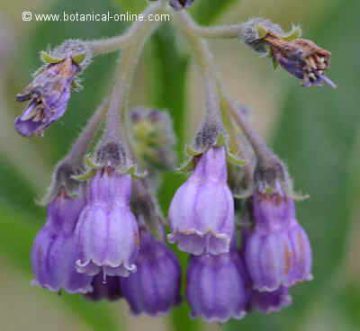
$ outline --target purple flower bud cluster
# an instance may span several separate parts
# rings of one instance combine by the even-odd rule
[[[166,312],[180,302],[180,266],[174,253],[162,242],[154,238],[151,233],[140,225],[131,209],[130,202],[132,191],[132,177],[125,173],[121,173],[113,167],[108,166],[98,169],[85,188],[80,190],[75,197],[67,194],[63,188],[48,206],[48,216],[46,224],[40,231],[34,243],[32,254],[33,269],[35,277],[34,283],[50,290],[58,292],[63,290],[70,293],[81,293],[91,300],[108,300],[112,301],[123,298],[128,302],[132,312],[136,314],[143,313],[154,315]]]
[[[259,189],[265,185],[258,185],[248,202],[246,217],[250,216],[251,226],[241,228],[241,244],[237,246],[237,233],[235,227],[234,200],[227,183],[227,175],[226,152],[224,147],[212,147],[197,159],[194,171],[186,182],[177,191],[170,206],[169,219],[172,232],[169,236],[170,242],[177,243],[179,249],[191,254],[186,281],[186,295],[194,317],[200,317],[210,322],[224,322],[231,318],[240,319],[253,309],[265,313],[276,312],[291,304],[292,300],[289,291],[290,287],[300,282],[312,279],[311,270],[312,261],[310,244],[307,235],[296,219],[294,201],[286,195],[278,181],[270,193],[269,188]]]

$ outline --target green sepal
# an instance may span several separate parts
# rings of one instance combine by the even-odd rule
[[[254,191],[253,188],[248,188],[250,189],[245,190],[241,193],[233,193],[233,195],[234,199],[239,200],[243,200],[251,197],[252,196]]]
[[[142,173],[138,171],[138,167],[137,166],[133,164],[124,171],[125,174],[127,174],[131,175],[132,178],[137,179],[142,179],[146,177],[147,176],[147,172],[146,171],[142,172]]]
[[[178,172],[188,173],[194,169],[194,158],[192,157],[186,161],[179,167],[175,170]]]
[[[216,140],[214,145],[217,147],[222,147],[227,145],[227,141],[226,137],[223,133],[219,133],[217,136]]]
[[[293,25],[291,30],[288,33],[281,37],[283,40],[291,42],[289,41],[291,41],[301,38],[302,34],[302,30],[300,26],[297,26]]]
[[[196,149],[192,146],[191,145],[187,145],[185,149],[185,152],[188,156],[193,157],[199,156],[203,154],[204,152],[205,151],[200,151]]]
[[[256,27],[256,29],[259,39],[261,39],[265,38],[269,31],[262,25],[260,24],[259,23]]]
[[[74,62],[79,65],[86,59],[86,54],[84,53],[78,53],[80,54],[73,55],[72,58],[73,62]]]
[[[95,169],[89,169],[84,172],[78,175],[75,175],[71,176],[74,180],[81,181],[87,181],[89,180],[96,175],[97,170]]]
[[[90,154],[89,154],[85,156],[83,160],[84,164],[85,165],[87,169],[91,170],[92,169],[96,170],[100,168],[102,166],[98,164],[93,160],[93,159]]]
[[[242,159],[240,159],[234,154],[229,151],[227,153],[227,161],[231,164],[235,166],[242,167],[246,165],[247,163],[247,161]]]
[[[55,57],[44,51],[41,51],[40,53],[40,57],[41,61],[47,64],[54,64],[59,63],[63,61],[63,59]]]
[[[71,84],[72,89],[75,91],[80,91],[83,87],[79,80],[78,79],[74,79]]]
[[[287,193],[289,197],[296,201],[302,201],[306,200],[310,198],[310,195],[308,194],[303,194],[298,192],[292,191]]]

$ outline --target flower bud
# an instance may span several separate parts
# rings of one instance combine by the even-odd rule
[[[134,109],[131,113],[132,129],[133,130],[134,146],[135,153],[141,162],[143,167],[149,169],[157,169],[164,170],[171,169],[175,166],[176,157],[174,152],[175,140],[171,119],[168,113],[163,111],[148,109],[139,107]]]
[[[141,245],[139,254],[136,261],[137,269],[136,273],[132,274],[126,278],[121,278],[121,286],[122,292],[130,307],[132,312],[135,314],[145,313],[151,315],[157,315],[169,311],[172,307],[180,302],[180,280],[181,272],[179,263],[174,253],[165,246],[165,244],[154,239],[149,233],[143,232],[141,240]]]
[[[47,210],[47,220],[45,225],[40,231],[35,239],[32,251],[32,265],[35,278],[34,283],[55,292],[64,290],[70,293],[85,293],[91,290],[91,277],[76,272],[75,265],[77,254],[76,245],[74,235],[74,231],[80,212],[84,205],[84,198],[81,190],[76,197],[70,197],[63,191],[61,191],[49,204]]]
[[[227,183],[227,175],[226,152],[224,147],[213,147],[200,156],[197,162],[195,169],[189,178],[177,191],[171,203],[169,211],[169,217],[171,232],[168,238],[170,242],[177,243],[180,249],[191,254],[198,255],[209,253],[214,255],[224,253],[229,251],[230,242],[234,231],[234,203],[233,198]]]
[[[136,267],[134,263],[138,252],[139,240],[138,226],[135,218],[130,208],[130,201],[132,180],[130,175],[124,174],[120,174],[114,169],[110,167],[106,167],[98,170],[88,185],[87,192],[87,204],[82,211],[75,231],[77,238],[78,248],[80,252],[80,257],[77,262],[77,268],[79,272],[93,276],[102,271],[105,276],[127,276],[132,272],[136,272]]]
[[[247,267],[253,283],[253,288],[259,291],[273,292],[282,286],[289,287],[299,282],[312,279],[311,270],[312,260],[310,243],[305,232],[296,219],[294,201],[285,194],[279,183],[272,192],[258,191],[255,192],[250,205],[250,211],[253,221],[253,227],[248,230],[244,230],[244,253]]]
[[[82,43],[74,41],[69,41],[61,45],[49,54],[44,52],[42,54],[42,59],[46,64],[35,73],[33,81],[28,85],[22,93],[17,95],[17,100],[21,102],[29,101],[28,105],[23,114],[15,119],[15,129],[23,136],[42,135],[45,129],[55,121],[62,117],[66,111],[72,88],[76,82],[76,76],[85,68],[89,61],[89,56],[88,51]]]
[[[192,256],[188,268],[186,293],[187,299],[191,308],[191,313],[193,317],[200,317],[209,322],[225,322],[231,318],[240,319],[244,317],[248,310],[249,296],[249,292],[247,288],[247,278],[240,256],[235,250],[231,252],[214,256],[208,254],[200,256]]]

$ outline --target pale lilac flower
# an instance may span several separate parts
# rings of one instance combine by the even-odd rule
[[[236,319],[240,319],[244,317],[248,310],[250,295],[248,287],[248,279],[242,261],[237,251],[227,253],[214,256],[208,254],[200,256],[192,256],[188,267],[187,276],[187,286],[186,291],[187,299],[191,308],[191,313],[193,317],[200,317],[209,322],[225,322],[232,318]]]
[[[244,232],[244,254],[247,268],[252,280],[254,289],[261,291],[273,292],[282,286],[289,287],[295,285],[296,283],[312,279],[311,269],[312,265],[312,257],[310,243],[308,238],[305,232],[296,219],[294,201],[279,189],[271,193],[256,192],[252,199],[252,215],[254,224],[252,228]]]
[[[132,272],[136,272],[135,260],[138,252],[139,240],[138,226],[135,217],[130,208],[130,201],[132,180],[130,175],[117,173],[113,168],[105,168],[98,171],[88,184],[87,199],[87,204],[82,211],[76,229],[77,243],[80,256],[77,262],[77,268],[79,272],[94,276],[102,271],[104,275],[115,276],[127,276]]]
[[[47,220],[45,225],[38,234],[35,240],[32,251],[32,265],[35,278],[33,283],[56,292],[63,290],[70,293],[85,293],[91,290],[91,277],[76,272],[75,265],[77,257],[77,253],[74,235],[74,231],[79,215],[84,204],[84,200],[81,194],[74,198],[69,197],[63,192],[62,192],[49,203],[47,211]]]
[[[205,253],[216,254],[224,253],[229,251],[230,242],[234,231],[234,201],[230,190],[227,183],[227,175],[226,152],[224,147],[212,147],[201,156],[199,158],[195,169],[189,178],[177,191],[171,203],[169,214],[169,218],[171,229],[171,233],[168,240],[173,243],[177,243],[179,248],[184,251],[196,255],[200,255]]]
[[[137,271],[126,278],[121,278],[121,287],[123,295],[129,304],[131,311],[135,314],[145,313],[151,315],[156,315],[168,312],[172,307],[180,302],[180,288],[181,272],[179,263],[174,253],[167,248],[165,244],[153,238],[149,233],[143,232],[141,240],[140,252],[136,261]]]

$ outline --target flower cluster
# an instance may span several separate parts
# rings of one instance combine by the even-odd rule
[[[128,49],[121,43],[123,59],[119,64],[120,77],[116,80],[111,94],[94,114],[66,157],[55,168],[52,185],[47,200],[47,220],[35,239],[32,251],[34,283],[51,291],[77,293],[91,300],[126,300],[133,314],[145,313],[153,316],[165,313],[185,299],[191,308],[191,315],[212,322],[225,322],[232,318],[238,319],[255,310],[264,313],[276,312],[292,303],[290,291],[294,285],[312,279],[312,251],[307,234],[296,218],[294,195],[289,174],[283,163],[248,123],[245,112],[220,89],[207,46],[186,12],[177,13],[158,0],[148,7],[154,12],[168,9],[183,24],[188,25],[185,31],[200,58],[206,89],[206,114],[191,146],[186,149],[189,158],[182,170],[188,171],[188,177],[172,197],[166,221],[158,204],[156,195],[163,172],[173,168],[175,137],[168,112],[138,107],[128,114],[126,109],[129,73],[135,72],[135,56],[141,53],[134,45],[144,45],[149,28],[139,25],[124,37],[92,42],[68,41],[50,53],[43,53],[44,66],[18,100],[29,100],[28,109],[14,121],[17,131],[24,136],[40,134],[52,123],[64,114],[76,78],[89,63],[91,52],[105,53],[107,46],[111,51],[117,48],[111,43],[124,42],[133,32],[135,40]],[[269,51],[274,60],[308,86],[331,82],[324,74],[331,54],[306,40],[285,36],[280,27],[266,20],[254,19],[243,25],[241,29],[247,44],[259,52]],[[182,272],[177,256],[166,244],[166,240],[188,255],[187,271]],[[178,1],[169,3],[176,9],[187,8],[193,1]],[[104,130],[95,148],[90,149],[99,129]],[[101,125],[106,115],[105,126]]]

